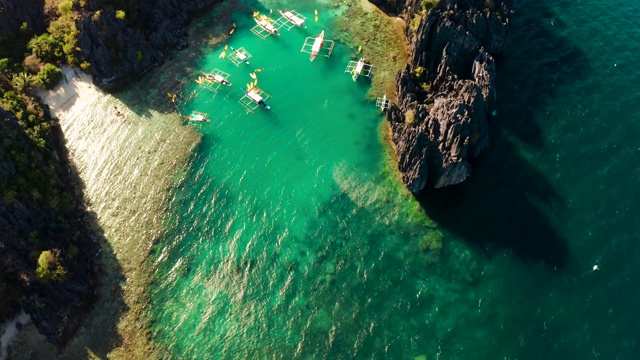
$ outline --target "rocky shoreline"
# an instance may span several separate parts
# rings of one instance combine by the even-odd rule
[[[371,0],[388,11],[398,13],[407,21],[406,33],[409,43],[409,64],[398,76],[395,104],[389,109],[388,117],[402,181],[412,193],[419,194],[428,187],[439,188],[457,184],[465,180],[471,173],[470,161],[478,156],[489,144],[487,121],[495,111],[496,91],[495,56],[510,47],[510,32],[511,0],[441,0],[428,12],[419,0],[397,1]]]
[[[189,46],[187,27],[190,20],[197,14],[222,1],[218,0],[160,0],[131,2],[132,10],[124,9],[124,19],[113,9],[105,9],[103,4],[97,0],[87,1],[87,7],[78,23],[80,34],[77,42],[83,57],[90,65],[90,70],[94,83],[102,89],[113,89],[125,85],[138,78],[153,67],[163,63],[166,49],[183,49]]]

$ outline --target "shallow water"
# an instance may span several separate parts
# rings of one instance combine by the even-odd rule
[[[631,67],[638,51],[638,34],[631,15],[639,6],[588,1],[577,4],[552,1],[520,1],[514,19],[514,48],[499,58],[499,116],[492,122],[491,147],[474,166],[474,175],[461,187],[426,194],[421,200],[431,221],[412,211],[385,174],[378,132],[381,115],[366,96],[368,80],[353,82],[344,70],[354,51],[337,42],[332,57],[311,61],[299,51],[305,38],[326,29],[328,39],[334,30],[328,6],[318,5],[320,24],[313,22],[313,2],[296,3],[296,10],[308,16],[308,26],[262,40],[250,32],[252,11],[234,13],[237,29],[227,44],[246,48],[254,57],[237,67],[219,56],[223,46],[208,47],[194,62],[192,77],[181,80],[191,84],[175,101],[183,115],[193,110],[207,112],[213,121],[198,129],[204,135],[183,185],[172,193],[167,224],[170,233],[156,245],[152,312],[154,340],[173,358],[411,358],[423,354],[430,358],[637,358],[637,298],[638,230],[633,219],[638,210],[638,109],[637,75]],[[242,95],[240,87],[252,80],[248,73],[260,67],[258,86],[271,95],[270,108],[248,113],[237,102]],[[216,68],[228,72],[233,86],[214,93],[192,82],[199,72]],[[445,235],[443,251],[436,257],[420,251],[419,243],[436,224]]]

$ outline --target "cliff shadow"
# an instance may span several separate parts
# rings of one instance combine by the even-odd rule
[[[484,249],[491,255],[493,249],[508,249],[526,261],[543,262],[554,267],[561,267],[567,262],[570,252],[567,239],[556,231],[551,217],[561,216],[565,204],[548,180],[519,151],[522,146],[532,146],[540,150],[544,145],[543,133],[536,119],[544,113],[544,106],[559,92],[568,90],[590,67],[584,53],[566,37],[555,34],[563,25],[544,4],[539,2],[520,3],[513,17],[513,47],[497,59],[498,83],[497,116],[490,120],[490,148],[474,162],[472,175],[463,183],[449,188],[428,190],[418,198],[428,216],[450,231],[464,238],[468,242]]]
[[[111,245],[106,238],[95,212],[90,210],[91,203],[84,197],[86,187],[74,163],[70,161],[71,157],[66,146],[58,146],[57,151],[62,163],[69,169],[67,183],[74,188],[78,201],[85,206],[83,221],[86,227],[86,241],[91,241],[95,250],[94,254],[83,254],[90,257],[94,267],[95,282],[91,301],[83,312],[76,315],[79,317],[79,326],[74,332],[68,331],[63,338],[63,342],[58,349],[58,358],[64,359],[95,358],[107,359],[110,350],[121,345],[123,340],[118,331],[118,323],[122,314],[128,310],[123,297],[122,288],[125,278],[122,269]],[[57,125],[58,135],[64,145],[64,134]],[[41,358],[50,358],[51,354],[49,355]]]
[[[553,11],[546,5],[547,1],[519,2],[512,17],[512,47],[503,54],[496,57],[498,101],[497,105],[499,126],[524,143],[538,149],[544,147],[544,140],[540,126],[536,120],[543,115],[542,111],[548,103],[557,93],[567,90],[577,81],[588,73],[591,66],[584,52],[567,37],[560,34],[567,25],[555,15]]]

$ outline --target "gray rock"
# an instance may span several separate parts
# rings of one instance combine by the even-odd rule
[[[492,55],[505,50],[510,44],[509,1],[494,1],[493,9],[487,8],[484,1],[464,0],[441,0],[439,6],[423,17],[415,32],[407,28],[411,63],[397,78],[397,97],[388,114],[398,160],[398,167],[404,183],[413,194],[421,193],[428,185],[438,188],[461,183],[471,174],[470,160],[478,156],[489,144],[487,119],[494,110],[497,96],[495,85],[495,62]],[[420,9],[420,0],[407,0],[405,7],[404,19],[411,19]],[[430,89],[427,95],[419,96],[418,91],[424,87],[425,83]],[[423,69],[416,75],[418,66]]]

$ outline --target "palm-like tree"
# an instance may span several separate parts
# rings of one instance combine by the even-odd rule
[[[12,79],[12,84],[18,91],[22,92],[26,92],[33,86],[34,82],[34,80],[32,76],[25,72],[22,72],[15,74]]]

